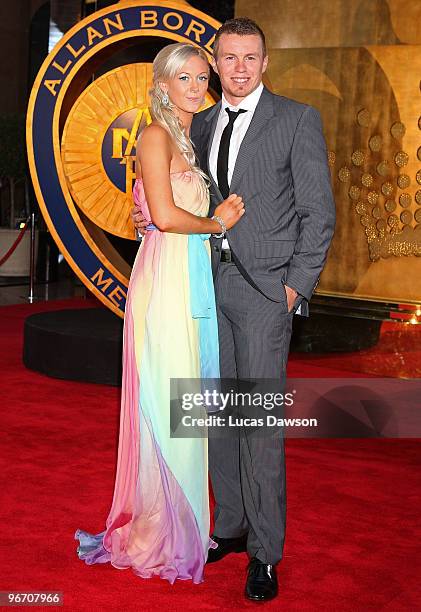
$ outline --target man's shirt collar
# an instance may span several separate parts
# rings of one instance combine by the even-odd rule
[[[223,93],[222,95],[221,106],[221,111],[225,111],[226,107],[232,110],[237,111],[241,109],[254,112],[259,101],[262,92],[264,87],[262,82],[260,85],[252,92],[241,101],[237,106],[233,106],[228,103]]]

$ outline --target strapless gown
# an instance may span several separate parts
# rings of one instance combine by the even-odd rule
[[[171,437],[170,432],[170,379],[190,379],[217,378],[219,374],[217,326],[210,262],[209,236],[165,233],[155,228],[148,231],[141,244],[133,267],[128,290],[124,326],[122,391],[118,459],[113,501],[104,532],[94,535],[78,529],[74,537],[79,541],[78,556],[88,564],[109,562],[118,569],[132,568],[137,575],[147,578],[157,575],[173,583],[177,579],[191,579],[196,583],[201,582],[209,548],[216,546],[209,537],[209,513],[207,438]],[[206,216],[209,204],[208,190],[201,176],[193,171],[170,174],[175,204],[199,216]],[[133,191],[135,204],[151,224],[142,181],[137,179]]]

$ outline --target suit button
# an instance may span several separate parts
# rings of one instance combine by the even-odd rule
[[[220,252],[220,250],[219,246],[214,245],[216,246],[213,247],[216,252]]]

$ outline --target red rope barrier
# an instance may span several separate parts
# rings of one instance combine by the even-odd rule
[[[17,238],[6,253],[0,260],[0,266],[2,266],[9,258],[13,253],[23,238],[25,232],[28,226],[30,217],[28,218],[25,223],[24,227],[21,230]]]

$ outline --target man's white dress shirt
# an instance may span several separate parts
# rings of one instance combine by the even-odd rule
[[[225,109],[228,108],[236,112],[241,109],[248,111],[240,114],[236,119],[234,123],[232,135],[230,141],[228,164],[228,171],[227,175],[228,185],[230,185],[236,161],[241,144],[252,120],[256,108],[263,90],[263,82],[258,87],[241,101],[238,106],[233,106],[228,103],[223,93],[221,107],[210,151],[209,166],[210,173],[217,184],[217,162],[220,142],[223,131],[229,121],[228,114]],[[228,239],[224,238],[222,245],[223,250],[229,248]]]

